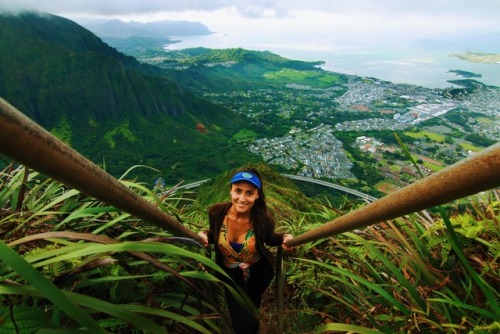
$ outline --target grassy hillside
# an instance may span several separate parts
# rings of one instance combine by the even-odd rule
[[[167,54],[163,53],[162,57],[168,58],[157,65],[168,70],[169,75],[185,86],[202,91],[207,90],[204,85],[210,85],[209,91],[228,91],[242,89],[270,88],[294,83],[316,87],[326,87],[333,82],[344,82],[346,78],[341,75],[326,73],[315,68],[323,61],[309,62],[287,59],[267,51],[252,51],[239,48],[218,50],[202,48],[194,48],[177,51],[172,51]],[[179,66],[184,67],[181,72],[174,69]]]

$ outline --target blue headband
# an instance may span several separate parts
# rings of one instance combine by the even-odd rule
[[[230,183],[232,184],[239,181],[246,181],[251,183],[252,184],[260,190],[261,188],[261,182],[258,176],[250,172],[240,172],[236,174],[235,174],[231,180]]]

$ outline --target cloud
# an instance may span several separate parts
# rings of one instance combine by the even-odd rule
[[[144,0],[140,1],[135,0],[31,0],[0,0],[0,9],[17,9],[21,8],[36,9],[52,13],[64,13],[72,15],[120,16],[131,15],[142,15],[160,12],[169,12],[173,13],[198,11],[209,13],[229,9],[243,17],[253,18],[286,17],[294,12],[307,11],[325,12],[335,14],[369,14],[385,16],[403,15],[450,16],[463,16],[479,18],[500,20],[500,1],[492,0],[387,0],[380,1],[366,0],[316,0],[312,1],[296,0]]]
[[[164,20],[178,20],[197,21],[203,23],[212,31],[231,34],[240,33],[251,34],[255,32],[280,35],[288,34],[288,43],[294,34],[314,34],[321,40],[322,33],[328,39],[332,35],[345,35],[341,38],[350,38],[350,42],[358,40],[358,46],[373,40],[372,36],[383,35],[387,44],[396,43],[389,38],[396,35],[405,36],[407,40],[437,36],[444,40],[449,36],[472,33],[489,34],[500,33],[500,0],[385,0],[381,1],[365,0],[164,0],[0,0],[0,10],[27,9],[35,9],[63,16],[78,22],[90,18],[117,18],[127,21],[131,20],[145,22]],[[400,38],[398,44],[405,40]]]

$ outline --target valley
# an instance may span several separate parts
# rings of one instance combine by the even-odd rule
[[[232,138],[245,145],[246,149],[270,164],[295,174],[332,181],[373,194],[381,195],[378,191],[387,192],[404,186],[420,177],[418,171],[406,155],[396,137],[400,138],[418,162],[418,168],[425,175],[439,170],[469,156],[500,139],[498,109],[500,105],[500,90],[496,87],[489,87],[474,80],[456,80],[446,89],[430,89],[420,86],[396,84],[376,79],[344,75],[312,69],[299,71],[283,68],[275,71],[266,71],[260,77],[263,87],[238,89],[234,86],[212,89],[207,84],[202,87],[194,86],[198,94],[210,101],[245,116],[249,123]],[[196,64],[212,71],[237,71],[238,61],[218,63],[213,58],[209,64]],[[185,66],[173,66],[176,59],[169,59],[167,69],[178,72],[189,72],[192,68],[185,55],[179,58]],[[247,74],[248,81],[258,81],[256,77]]]
[[[396,84],[375,78],[353,76],[321,70],[315,65],[299,69],[277,63],[275,67],[252,60],[253,70],[245,70],[250,54],[258,59],[264,53],[244,50],[211,50],[202,48],[171,51],[165,51],[157,41],[143,46],[139,50],[123,42],[119,44],[120,51],[135,57],[141,62],[164,68],[168,74],[183,82],[208,101],[242,115],[249,122],[232,136],[233,140],[244,145],[247,151],[279,169],[296,174],[331,181],[379,196],[415,181],[419,176],[417,168],[404,153],[396,137],[400,138],[418,162],[418,168],[424,175],[437,171],[466,157],[500,140],[500,91],[498,87],[487,86],[470,78],[481,79],[473,73],[457,70],[450,70],[467,79],[450,82],[450,87],[445,89],[433,89],[407,84]],[[230,55],[246,53],[241,59]],[[234,82],[235,77],[242,81]]]
[[[104,164],[112,175],[119,176],[137,163],[157,170],[134,170],[134,176],[151,183],[160,176],[169,184],[211,178],[226,170],[252,162],[264,161],[282,172],[322,179],[378,196],[419,179],[418,168],[425,173],[435,172],[499,141],[500,89],[480,82],[481,76],[457,69],[449,70],[465,79],[451,81],[446,89],[433,89],[407,84],[396,84],[370,77],[362,77],[327,71],[321,68],[322,61],[308,62],[284,58],[267,51],[198,48],[170,51],[164,49],[165,39],[145,38],[107,39],[108,46],[89,32],[66,19],[31,16],[23,19],[33,25],[24,25],[21,20],[6,18],[0,27],[5,33],[0,45],[16,57],[4,58],[0,68],[9,80],[0,81],[0,93],[43,126],[95,162]],[[39,56],[32,60],[29,52],[35,45]],[[410,152],[417,162],[412,163],[406,152]],[[26,37],[21,40],[15,36],[22,33]],[[40,35],[42,25],[46,33]],[[77,35],[82,42],[75,42]]]

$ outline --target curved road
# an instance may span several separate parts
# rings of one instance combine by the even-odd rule
[[[292,179],[300,181],[312,183],[336,189],[363,199],[369,202],[377,201],[377,198],[359,191],[355,190],[339,185],[321,180],[316,179],[302,176],[287,174],[280,174],[286,177]],[[184,185],[179,186],[177,189],[189,189],[197,187],[202,184],[210,180],[209,178],[204,180],[198,181]]]
[[[325,181],[307,177],[295,175],[286,174],[282,174],[282,175],[291,179],[317,184],[328,187],[332,188],[354,195],[367,201],[372,202],[377,200],[377,198],[359,191],[355,190],[336,184]]]

